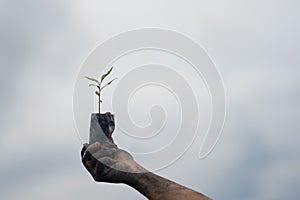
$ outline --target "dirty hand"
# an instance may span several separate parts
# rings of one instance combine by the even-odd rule
[[[136,163],[131,155],[127,152],[118,148],[116,144],[110,143],[96,142],[92,144],[84,144],[84,145],[81,151],[82,162],[85,167],[93,177],[95,181],[99,182],[120,183],[126,183],[131,179],[132,174],[146,172],[146,170]]]

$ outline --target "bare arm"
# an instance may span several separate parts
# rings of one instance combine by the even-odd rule
[[[110,144],[97,142],[91,145],[85,144],[82,150],[82,161],[87,170],[88,170],[96,182],[123,183],[129,185],[151,200],[180,200],[184,199],[191,200],[207,200],[209,198],[202,194],[171,181],[148,171],[134,161],[133,157],[125,151],[117,148],[115,144]]]
[[[167,200],[180,200],[184,199],[191,200],[208,200],[209,198],[200,193],[190,189],[171,181],[167,179],[157,175],[150,172],[146,172],[148,173],[144,173],[134,174],[130,180],[128,184],[134,188],[149,199],[152,200],[156,200],[160,199]]]

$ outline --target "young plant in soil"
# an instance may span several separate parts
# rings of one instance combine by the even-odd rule
[[[99,106],[98,111],[100,115],[101,108],[101,104],[102,102],[101,97],[101,93],[105,87],[106,88],[109,85],[115,80],[118,78],[115,78],[111,80],[102,86],[102,84],[105,78],[112,72],[113,68],[112,66],[108,71],[101,76],[100,80],[97,80],[97,79],[86,76],[85,78],[86,78],[91,81],[95,83],[91,84],[88,85],[91,86],[92,86],[97,88],[95,92],[95,93],[98,97],[98,108]]]

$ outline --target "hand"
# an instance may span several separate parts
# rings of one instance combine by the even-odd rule
[[[162,199],[167,200],[179,200],[183,199],[196,200],[207,200],[209,198],[202,194],[164,178],[146,170],[134,161],[133,157],[127,152],[118,148],[111,136],[114,130],[114,123],[100,123],[106,127],[100,127],[99,120],[96,115],[92,115],[90,138],[90,144],[84,144],[81,152],[82,162],[85,167],[97,182],[119,183],[123,183],[128,185],[135,189],[149,199],[154,200],[158,200]],[[110,116],[112,114],[106,113]],[[102,132],[104,128],[105,132]]]
[[[131,179],[132,173],[141,173],[147,171],[136,163],[131,155],[127,152],[118,148],[115,144],[107,142],[96,142],[90,145],[85,143],[81,152],[82,162],[85,167],[93,177],[95,181],[99,182],[120,183],[127,183]]]
[[[159,176],[149,172],[136,163],[131,155],[125,151],[117,148],[115,144],[111,142],[96,142],[90,145],[85,143],[81,151],[82,161],[87,170],[88,170],[96,182],[124,183],[134,188],[150,200],[158,200],[162,199],[167,200],[180,200],[184,199],[195,200],[208,200],[209,198],[202,194]]]

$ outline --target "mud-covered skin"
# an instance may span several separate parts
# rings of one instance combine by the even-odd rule
[[[113,118],[106,118],[111,116],[110,112],[105,114],[105,119],[98,119],[99,120],[103,120],[101,128],[106,136],[98,138],[102,141],[97,141],[91,144],[84,144],[84,145],[81,151],[82,163],[92,176],[96,182],[123,183],[132,187],[151,200],[207,200],[208,198],[202,194],[178,184],[148,171],[138,164],[129,153],[121,149],[119,149],[112,139],[112,134],[115,127]]]
[[[110,143],[101,144],[101,142],[97,142],[91,145],[85,144],[81,151],[82,161],[87,170],[88,170],[96,182],[120,183],[124,183],[134,188],[150,200],[184,200],[182,199],[191,200],[206,200],[210,199],[202,194],[159,176],[148,171],[134,161],[133,157],[127,152],[118,148],[115,144]]]
[[[82,161],[83,164],[93,177],[95,181],[99,182],[122,183],[127,183],[128,180],[132,173],[146,172],[146,170],[144,169],[135,162],[130,154],[123,150],[117,148],[116,144],[110,144],[106,143],[104,144],[100,142],[97,142],[91,145],[85,144],[81,151]]]
[[[129,185],[134,188],[146,197],[151,200],[209,200],[210,198],[200,193],[185,187],[169,180],[157,175],[150,172],[146,172],[148,173],[140,173],[132,175],[128,184]]]

